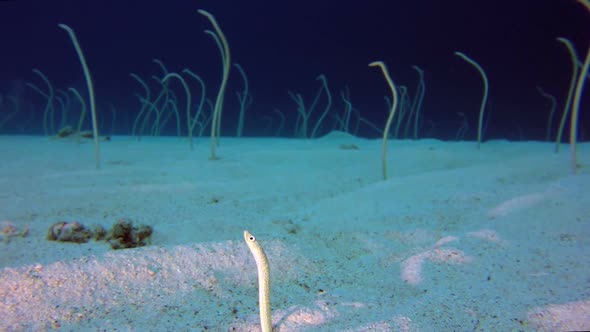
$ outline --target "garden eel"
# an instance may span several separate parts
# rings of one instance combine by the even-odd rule
[[[272,332],[272,327],[270,303],[270,272],[268,260],[266,255],[259,243],[257,242],[255,237],[246,230],[244,230],[244,239],[254,257],[257,266],[259,286],[259,303],[261,327],[262,332]]]

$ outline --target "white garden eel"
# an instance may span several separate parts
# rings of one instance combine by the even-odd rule
[[[272,327],[270,303],[270,272],[268,260],[266,255],[259,243],[257,242],[255,237],[246,230],[244,232],[244,239],[254,257],[257,266],[259,286],[259,305],[261,326],[262,332],[272,332]]]

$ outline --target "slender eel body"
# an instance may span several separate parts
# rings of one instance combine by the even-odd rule
[[[262,332],[272,332],[272,325],[270,303],[270,272],[268,260],[266,255],[259,243],[257,242],[255,237],[246,230],[244,232],[244,239],[254,257],[257,266],[259,286],[259,305],[261,325]]]

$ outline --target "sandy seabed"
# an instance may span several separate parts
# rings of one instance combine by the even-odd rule
[[[208,160],[209,142],[200,138],[192,152],[186,139],[117,137],[101,144],[101,169],[94,169],[93,144],[42,137],[0,136],[0,224],[22,231],[28,228],[27,236],[2,234],[0,250],[0,331],[60,330],[67,331],[259,331],[256,264],[242,237],[245,228],[255,235],[267,254],[271,265],[273,325],[280,331],[545,331],[590,330],[590,144],[578,145],[580,168],[576,176],[570,174],[569,147],[563,144],[561,153],[553,154],[553,143],[488,141],[478,151],[474,142],[445,142],[434,140],[397,140],[388,142],[388,180],[381,178],[381,140],[364,140],[336,132],[319,139],[222,138],[217,160]],[[59,221],[78,221],[84,224],[109,226],[122,217],[155,227],[150,246],[113,251],[107,243],[93,240],[82,244],[51,242],[45,238],[50,225]]]

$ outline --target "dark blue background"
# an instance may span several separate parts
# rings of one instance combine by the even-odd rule
[[[468,54],[486,70],[490,81],[490,120],[485,138],[544,139],[549,103],[535,90],[538,85],[559,99],[555,123],[562,110],[570,78],[570,60],[565,48],[554,40],[557,36],[572,39],[580,57],[584,56],[590,40],[590,15],[574,0],[531,1],[517,0],[480,1],[476,0],[442,1],[438,0],[296,1],[198,1],[176,0],[163,1],[115,0],[85,1],[0,1],[1,52],[0,57],[0,93],[19,91],[22,82],[30,81],[43,85],[30,69],[37,68],[46,74],[56,87],[85,89],[83,76],[76,54],[66,33],[57,27],[57,23],[66,23],[76,31],[94,79],[99,109],[108,101],[116,105],[119,113],[119,134],[129,133],[131,121],[140,107],[134,94],[143,91],[128,75],[133,72],[147,79],[150,75],[162,75],[151,58],[162,59],[170,71],[179,71],[186,67],[201,75],[208,84],[209,97],[213,99],[220,83],[221,61],[215,43],[202,31],[210,28],[209,22],[196,12],[200,7],[214,14],[230,43],[232,61],[240,63],[248,75],[254,102],[246,117],[245,135],[262,135],[262,116],[271,115],[273,108],[281,109],[291,119],[290,134],[296,114],[295,106],[286,90],[301,92],[309,103],[319,85],[315,78],[320,73],[325,74],[335,99],[333,109],[340,112],[343,107],[337,92],[346,85],[350,87],[352,103],[364,116],[382,127],[388,110],[382,97],[390,94],[380,71],[366,65],[373,60],[385,60],[397,85],[405,85],[414,93],[417,76],[411,65],[417,65],[424,69],[426,77],[426,91],[422,113],[425,132],[428,122],[435,125],[432,135],[437,138],[453,138],[460,122],[457,112],[467,113],[471,126],[467,138],[474,139],[482,87],[479,73],[452,53],[458,50]],[[227,94],[223,125],[225,134],[234,134],[238,107],[234,92],[242,89],[242,82],[237,72],[232,70]],[[582,139],[588,139],[590,99],[585,98],[582,106],[580,135]],[[41,107],[43,100],[25,88],[24,97]],[[364,126],[360,133],[365,136],[377,136],[375,132]],[[177,93],[183,103],[184,96],[180,88]]]

